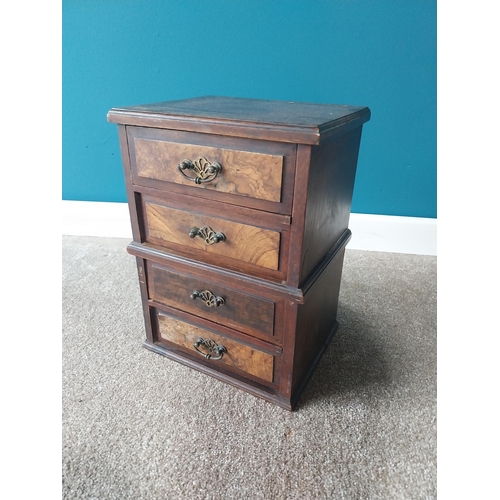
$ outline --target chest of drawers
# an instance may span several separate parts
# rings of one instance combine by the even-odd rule
[[[108,121],[117,124],[124,170],[133,237],[126,250],[136,257],[146,332],[144,347],[288,409],[293,409],[338,326],[336,316],[344,252],[351,235],[348,226],[362,127],[371,115],[367,107],[311,104],[209,96],[109,110]]]

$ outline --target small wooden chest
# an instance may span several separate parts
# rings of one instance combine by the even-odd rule
[[[298,103],[211,96],[109,110],[108,120],[118,125],[133,235],[128,252],[136,257],[144,312],[147,348],[288,409],[292,410],[337,328],[337,308],[344,252],[351,235],[348,226],[362,127],[371,116],[368,107]]]

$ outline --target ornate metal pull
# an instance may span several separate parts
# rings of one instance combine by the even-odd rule
[[[189,232],[189,237],[194,238],[197,236],[203,239],[207,245],[211,245],[215,243],[223,242],[226,238],[224,234],[220,232],[215,232],[211,227],[205,226],[200,229],[196,227],[192,227]]]
[[[190,296],[190,298],[194,300],[200,298],[204,302],[207,307],[218,307],[225,304],[225,298],[214,295],[211,291],[207,290],[202,291],[194,290]]]
[[[193,345],[194,349],[200,354],[207,359],[220,360],[223,356],[223,354],[228,351],[223,345],[218,345],[214,340],[210,339],[204,339],[199,337]],[[203,346],[204,348],[208,349],[208,353],[203,352],[198,349],[199,346]],[[213,353],[217,355],[217,357],[213,357]]]
[[[222,166],[217,161],[211,162],[204,157],[199,157],[194,162],[188,158],[184,160],[178,165],[178,169],[183,176],[185,178],[198,184],[205,183],[213,181],[222,170]],[[185,174],[183,170],[193,170],[197,177],[191,177]]]

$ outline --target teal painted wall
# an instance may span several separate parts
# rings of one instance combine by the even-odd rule
[[[352,208],[352,212],[436,218],[436,2],[431,0],[332,0],[328,1],[200,0],[103,0],[99,1],[63,0],[63,143],[62,198],[68,200],[126,202],[126,196],[116,126],[106,121],[106,112],[113,107],[208,95],[219,95],[325,103],[337,103],[369,106],[373,117],[364,127]]]

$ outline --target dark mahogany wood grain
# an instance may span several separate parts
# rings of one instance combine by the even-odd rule
[[[338,326],[336,321],[340,284],[345,246],[337,254],[324,271],[318,278],[305,296],[305,303],[299,306],[298,305],[293,367],[293,390],[297,390],[305,378],[309,378],[327,346]]]
[[[321,260],[336,243],[348,227],[361,134],[361,126],[345,134],[323,144],[311,148],[311,161],[305,217],[300,277],[299,284],[304,281]]]

